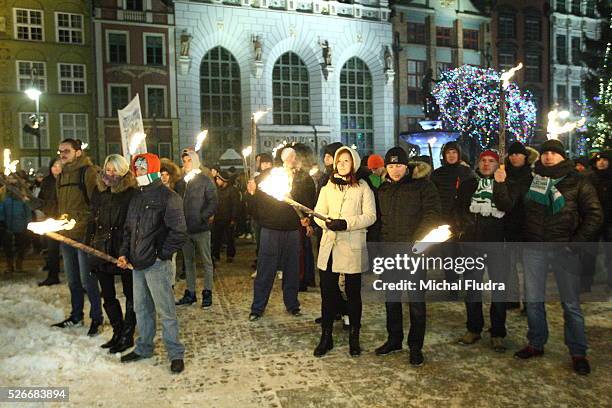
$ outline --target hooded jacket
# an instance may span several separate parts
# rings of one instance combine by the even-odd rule
[[[452,223],[454,204],[460,184],[467,180],[475,177],[474,172],[468,167],[461,163],[461,156],[462,152],[460,146],[455,142],[449,142],[444,147],[442,153],[442,166],[433,171],[431,175],[431,180],[436,187],[439,197],[441,208],[441,217],[443,222]],[[451,149],[455,149],[458,153],[458,162],[454,164],[448,164],[446,161],[446,152]]]
[[[525,223],[523,229],[523,236],[525,241],[538,242],[586,242],[596,240],[603,222],[603,212],[595,188],[589,180],[576,172],[573,161],[568,159],[554,166],[548,167],[542,166],[540,159],[535,163],[534,172],[539,175],[556,179],[565,177],[555,186],[565,199],[565,205],[556,215],[546,206],[527,198],[523,198],[525,209]]]
[[[176,191],[183,199],[184,210],[184,214],[188,232],[193,234],[210,230],[209,218],[215,214],[218,204],[217,189],[210,178],[202,172],[187,183],[182,179],[175,185]]]
[[[167,170],[169,174],[170,178],[169,183],[169,188],[170,188],[176,191],[175,187],[177,182],[181,179],[182,174],[180,169],[172,160],[163,157],[160,161],[162,170]]]
[[[330,255],[333,261],[332,272],[349,274],[365,272],[368,268],[368,257],[366,243],[366,229],[376,221],[376,210],[374,194],[365,180],[359,179],[357,185],[347,185],[340,187],[331,180],[321,189],[315,209],[316,212],[333,219],[344,219],[347,224],[347,231],[333,231],[329,229],[324,221],[315,218],[316,223],[323,229],[317,263],[317,267],[322,270],[326,270]],[[353,149],[346,147],[341,147],[335,151],[334,160],[335,164],[338,155],[345,151],[350,152],[353,162],[352,173],[356,174],[360,162],[358,153]]]
[[[117,258],[122,245],[124,228],[129,207],[132,198],[137,191],[135,178],[130,171],[124,175],[116,186],[109,187],[102,181],[102,171],[97,175],[97,186],[92,195],[91,202],[91,213],[88,225],[87,236],[88,245]],[[113,264],[104,261],[97,257],[89,255],[90,264],[94,269],[118,273],[124,271]]]
[[[410,162],[405,176],[397,182],[392,181],[388,175],[378,190],[378,227],[377,240],[381,242],[413,242],[424,237],[429,231],[439,225],[440,219],[440,202],[438,193],[434,184],[428,178],[431,172],[431,166],[423,162]]]
[[[76,224],[72,230],[60,231],[61,235],[80,241],[84,240],[87,229],[87,225],[90,215],[90,210],[89,203],[94,190],[96,186],[97,169],[92,163],[89,157],[83,154],[71,163],[64,165],[62,171],[57,180],[57,190],[58,212],[61,215],[66,214],[69,220],[75,218]],[[81,184],[81,168],[87,168],[84,170],[84,185]]]
[[[126,218],[121,248],[118,256],[125,256],[135,269],[145,269],[153,265],[157,258],[164,260],[170,260],[175,252],[181,249],[187,238],[187,229],[184,216],[182,200],[178,194],[164,186],[159,178],[150,184],[138,187],[137,191],[132,197]]]

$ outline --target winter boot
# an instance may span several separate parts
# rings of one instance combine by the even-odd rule
[[[108,317],[111,325],[113,329],[113,335],[111,339],[107,342],[101,345],[102,348],[111,348],[115,346],[119,340],[121,336],[123,327],[123,316],[120,303],[115,299],[110,302],[104,302],[103,306]]]
[[[109,352],[114,354],[115,353],[122,352],[126,350],[134,345],[134,334],[136,326],[136,317],[135,313],[133,309],[133,303],[129,301],[126,304],[126,309],[125,318],[123,323],[123,327],[120,339],[114,346],[110,348]]]
[[[108,341],[100,346],[102,347],[100,348],[108,349],[112,348],[118,343],[120,339],[122,334],[123,322],[118,323],[112,324],[113,332],[112,338]]]
[[[333,349],[332,328],[323,328],[319,344],[317,346],[314,351],[314,356],[319,357],[323,356],[329,351]]]
[[[349,354],[352,356],[359,356],[361,353],[361,351],[359,339],[360,328],[355,326],[351,326],[350,328],[349,335]]]
[[[195,292],[190,292],[189,290],[185,290],[184,295],[181,299],[178,300],[175,304],[179,306],[182,305],[190,305],[197,302],[197,300]]]
[[[212,306],[212,291],[210,290],[206,290],[205,288],[202,293],[202,308],[206,308]]]

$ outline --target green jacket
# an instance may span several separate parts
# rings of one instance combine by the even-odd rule
[[[91,197],[96,184],[97,169],[88,157],[82,155],[73,162],[64,166],[62,171],[57,180],[57,193],[58,211],[60,216],[66,214],[69,220],[75,218],[76,224],[72,230],[59,232],[65,236],[83,242],[87,229],[87,224],[90,214],[89,200]],[[83,187],[81,184],[81,168],[85,168],[83,176]]]

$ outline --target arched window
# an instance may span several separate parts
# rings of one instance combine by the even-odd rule
[[[346,62],[341,70],[340,79],[341,128],[342,142],[347,145],[356,145],[358,150],[362,154],[373,151],[373,91],[371,74],[366,64],[358,58],[354,57]]]
[[[273,120],[274,124],[288,125],[306,125],[310,124],[309,83],[309,78],[306,66],[302,60],[295,54],[291,52],[287,52],[279,57],[274,66],[272,76],[273,98]]]
[[[201,99],[201,120],[203,129],[208,129],[208,135],[203,149],[207,154],[207,159],[216,160],[227,148],[234,148],[241,144],[241,101],[240,78],[240,68],[234,56],[227,50],[221,47],[217,47],[210,50],[203,58],[200,69]]]

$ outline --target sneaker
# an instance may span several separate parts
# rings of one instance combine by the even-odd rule
[[[120,361],[123,363],[133,362],[149,358],[151,357],[146,357],[138,354],[133,351],[121,357]]]
[[[492,349],[496,352],[502,353],[506,351],[506,347],[504,343],[504,341],[502,337],[492,337],[491,340],[491,345]]]
[[[252,234],[248,233],[248,235],[247,233],[245,237],[247,240],[251,240],[253,238]]]
[[[591,369],[590,370],[590,365],[586,357],[587,356],[572,356],[572,365],[575,372],[579,375],[587,375],[590,373]]]
[[[544,354],[544,350],[540,350],[535,348],[530,345],[527,345],[527,346],[520,350],[516,352],[515,351],[514,357],[520,359],[529,359],[529,358],[542,356]]]
[[[103,321],[98,321],[92,320],[90,327],[87,334],[90,337],[94,337],[98,335],[100,331],[100,327],[103,325]]]
[[[251,313],[249,316],[249,321],[253,322],[261,319],[261,315],[260,315],[256,313]]]
[[[76,320],[71,317],[70,317],[65,320],[61,322],[52,325],[51,327],[67,328],[76,327],[82,327],[84,323],[83,319],[79,320]]]
[[[459,338],[457,342],[460,344],[466,345],[470,345],[475,343],[479,340],[481,339],[481,335],[479,333],[475,333],[468,331],[463,335],[463,336]]]
[[[295,317],[301,317],[303,315],[299,308],[295,309],[291,311],[290,310],[290,314],[294,316]]]
[[[277,275],[278,279],[282,280],[283,278],[283,272],[281,271],[277,271]]]
[[[401,342],[398,343],[387,340],[389,341],[386,342],[381,346],[376,349],[375,352],[376,355],[385,355],[402,350],[402,346]]]
[[[255,271],[249,276],[254,279],[257,275],[257,271]]]
[[[181,299],[177,300],[175,304],[179,306],[184,305],[190,305],[197,302],[197,299],[195,293],[190,292],[189,290],[185,290],[184,295]]]
[[[238,236],[239,239],[244,239],[246,235],[245,234],[241,234],[239,235]]]
[[[212,306],[212,291],[210,290],[203,290],[202,295],[202,308],[206,308]]]
[[[424,358],[422,353],[421,350],[410,350],[409,361],[412,366],[418,367],[422,366],[424,362]]]
[[[174,359],[176,360],[172,360],[171,363],[170,369],[172,373],[177,374],[182,372],[183,370],[184,372],[184,361],[181,359]]]

